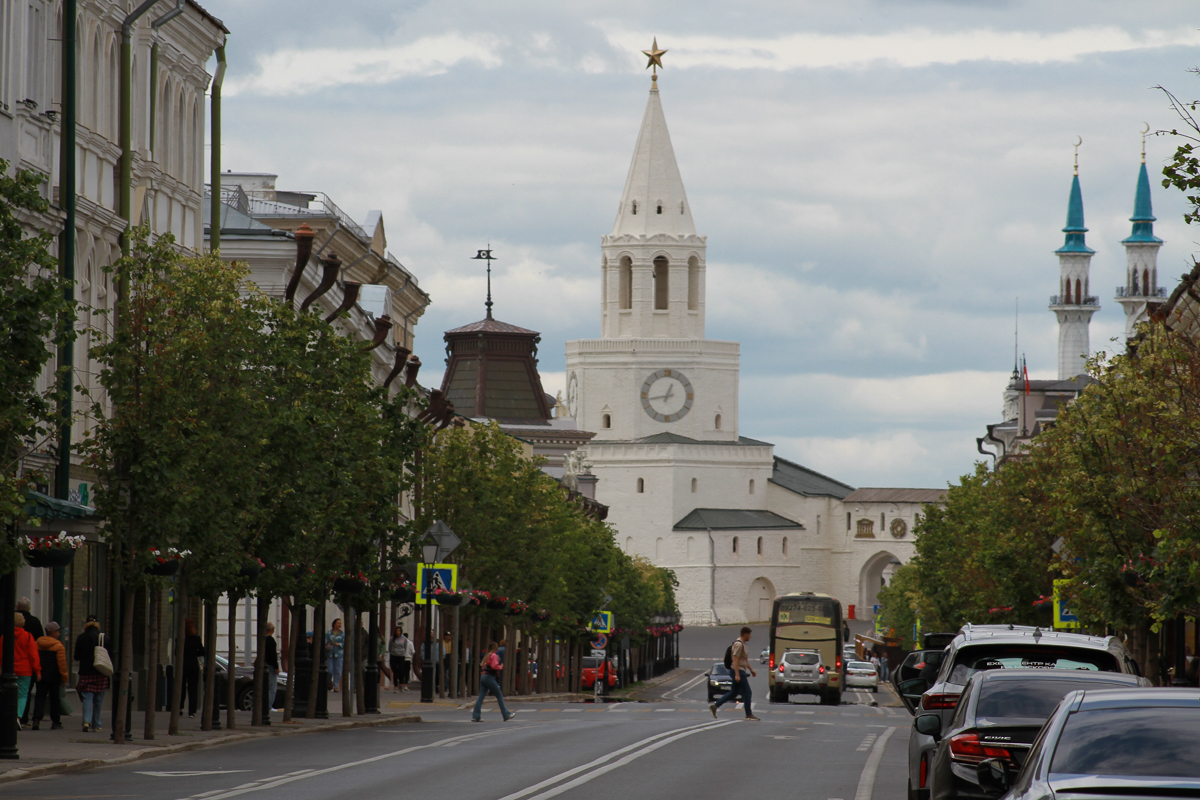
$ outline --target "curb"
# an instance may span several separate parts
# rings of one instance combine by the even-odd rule
[[[0,774],[0,785],[26,779],[125,764],[185,752],[199,750],[252,740],[283,736],[312,734],[394,724],[412,724],[422,722],[422,717],[415,715],[365,720],[356,720],[311,728],[287,729],[227,735],[204,740],[136,750],[114,758],[89,758],[47,763],[25,769],[15,769]]]

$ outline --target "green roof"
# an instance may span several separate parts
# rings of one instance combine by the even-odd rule
[[[767,510],[724,509],[697,509],[693,510],[674,526],[674,530],[728,530],[751,529],[804,529],[804,525]]]
[[[54,498],[40,492],[28,491],[26,495],[25,513],[27,517],[47,519],[81,519],[95,515],[95,509],[75,502]]]

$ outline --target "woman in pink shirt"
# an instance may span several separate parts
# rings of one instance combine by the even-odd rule
[[[496,697],[504,721],[510,720],[515,714],[509,712],[505,705],[499,681],[504,665],[497,651],[499,647],[505,645],[505,640],[501,639],[499,643],[495,642],[490,642],[485,656],[482,663],[482,673],[480,679],[480,688],[472,718],[472,722],[482,722],[481,711],[485,696],[490,693]]]

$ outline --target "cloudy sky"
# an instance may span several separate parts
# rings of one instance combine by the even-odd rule
[[[1034,377],[1055,377],[1057,332],[1047,299],[1055,292],[1075,137],[1081,135],[1080,170],[1093,259],[1091,285],[1103,305],[1091,326],[1092,348],[1110,347],[1123,328],[1123,312],[1112,298],[1123,272],[1143,122],[1160,131],[1176,124],[1159,84],[1191,100],[1200,88],[1188,69],[1200,63],[1200,17],[1193,2],[934,0],[727,2],[471,2],[202,0],[230,29],[222,164],[235,171],[278,172],[280,188],[324,191],[355,218],[382,209],[391,251],[415,273],[434,301],[416,331],[426,382],[435,382],[443,362],[441,331],[482,317],[485,284],[474,251],[490,243],[497,256],[494,290],[498,318],[543,332],[541,370],[549,392],[563,386],[563,341],[599,336],[599,240],[611,227],[650,85],[640,53],[655,37],[668,52],[660,82],[663,104],[697,228],[708,236],[708,337],[742,342],[741,433],[776,443],[778,453],[857,486],[943,486],[971,468],[985,423],[999,421],[1002,390],[1013,365],[1014,303],[1020,304],[1020,344]],[[1176,145],[1164,135],[1146,143],[1160,237],[1159,281],[1170,289],[1187,267],[1198,237],[1181,222],[1183,198],[1160,187],[1155,176]]]

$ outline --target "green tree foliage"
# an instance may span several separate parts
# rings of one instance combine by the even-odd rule
[[[27,237],[20,220],[47,210],[48,204],[38,191],[45,177],[25,170],[10,176],[8,163],[0,159],[0,521],[6,526],[24,519],[25,493],[36,474],[17,469],[22,457],[53,435],[58,424],[58,379],[49,383],[50,390],[39,390],[39,382],[57,346],[74,342],[75,303],[64,298],[64,284],[57,274],[57,262],[48,252],[54,236],[46,232]],[[17,564],[18,554],[6,545],[0,551],[0,572],[11,571]]]

